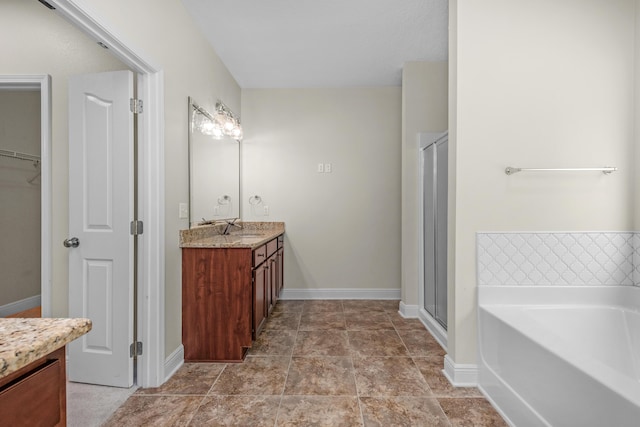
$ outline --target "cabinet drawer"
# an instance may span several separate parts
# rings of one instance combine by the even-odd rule
[[[61,411],[62,403],[60,399],[60,383],[65,380],[60,378],[60,360],[54,360],[48,362],[30,373],[13,381],[0,389],[0,412],[3,425],[27,425],[32,426],[47,425],[51,426],[61,424]]]
[[[273,239],[266,244],[267,248],[267,257],[269,257],[274,254],[277,250],[278,246],[277,239]]]
[[[259,265],[266,260],[267,256],[267,245],[263,245],[253,251],[253,265],[254,267]]]
[[[278,249],[282,248],[284,245],[284,235],[279,235],[277,239],[277,245]]]

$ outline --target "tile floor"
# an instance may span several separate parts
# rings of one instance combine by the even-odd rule
[[[279,301],[259,338],[243,363],[231,364],[214,363],[186,364],[164,385],[155,389],[138,389],[107,421],[106,426],[331,426],[507,426],[476,388],[453,388],[441,373],[445,353],[417,319],[404,319],[398,313],[398,301],[329,300],[315,301]]]

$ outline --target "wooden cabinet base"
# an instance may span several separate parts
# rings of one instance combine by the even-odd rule
[[[65,348],[63,347],[30,364],[5,378],[0,379],[0,425],[15,426],[66,426],[66,382],[65,359]]]
[[[182,251],[182,271],[183,277],[182,300],[182,335],[186,361],[194,362],[225,361],[242,361],[252,343],[252,285],[251,281],[252,269],[251,249],[212,249],[189,248]]]
[[[283,271],[282,265],[283,241],[280,236],[256,248],[182,248],[182,337],[186,362],[238,362],[243,360],[252,343],[259,335],[281,292]]]

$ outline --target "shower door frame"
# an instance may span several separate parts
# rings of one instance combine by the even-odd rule
[[[435,144],[444,138],[448,138],[448,131],[444,132],[422,132],[417,134],[417,152],[419,164],[418,206],[419,212],[418,230],[419,236],[419,271],[418,298],[419,302],[418,307],[418,317],[429,331],[446,351],[447,349],[447,331],[425,308],[425,279],[424,272],[425,262],[424,239],[424,170],[423,151],[429,146]]]

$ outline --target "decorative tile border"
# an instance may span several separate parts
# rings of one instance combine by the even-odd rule
[[[633,285],[640,286],[640,233],[628,232],[586,232],[582,233],[477,233],[477,268],[479,285]]]

